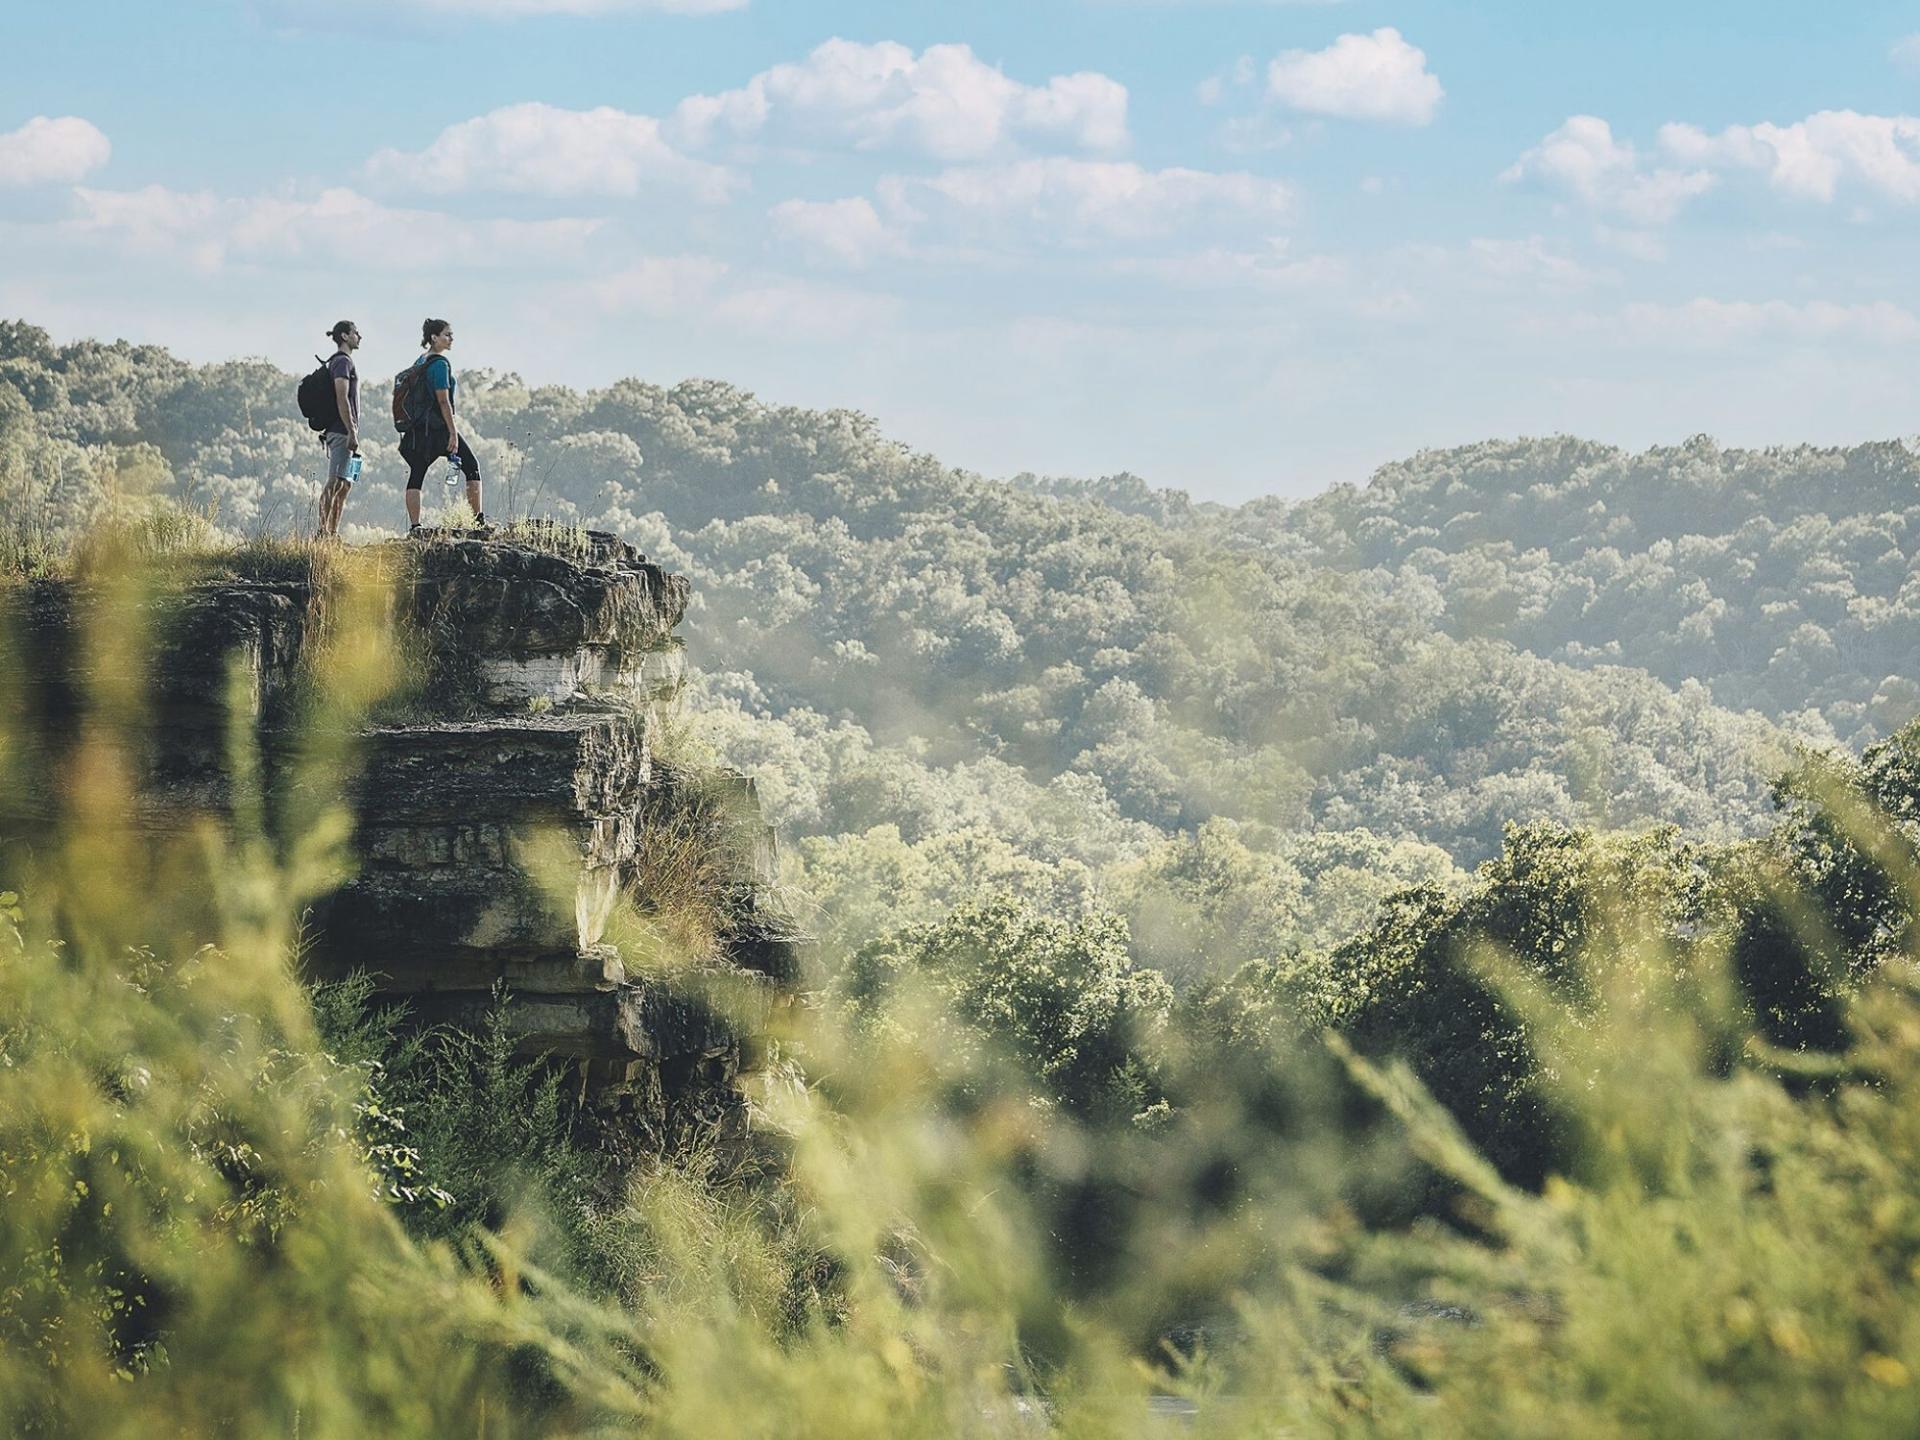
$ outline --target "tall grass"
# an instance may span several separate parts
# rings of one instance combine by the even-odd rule
[[[1572,1017],[1495,952],[1480,960],[1518,1010],[1575,1130],[1575,1164],[1536,1193],[1507,1185],[1401,1066],[1366,1061],[1336,1042],[1174,1032],[1154,1043],[1165,1105],[1114,1120],[1060,1103],[939,986],[904,978],[853,1016],[822,1005],[779,1012],[748,1153],[601,1164],[586,1114],[496,1037],[412,1037],[336,991],[315,999],[297,973],[300,913],[351,865],[347,791],[357,727],[397,680],[384,578],[344,564],[334,575],[284,810],[243,784],[234,814],[169,835],[132,829],[154,599],[179,576],[123,551],[87,562],[88,691],[59,775],[57,816],[29,827],[9,804],[0,858],[0,1432],[80,1435],[1146,1436],[1177,1401],[1197,1436],[1871,1436],[1912,1434],[1920,1374],[1920,983],[1897,959],[1845,1003],[1848,1048],[1814,1074],[1725,1042],[1748,1025],[1713,935],[1683,951],[1626,913],[1585,956],[1591,1004]],[[8,794],[26,793],[20,766],[47,763],[16,687],[0,722]],[[1379,1196],[1415,1184],[1446,1200],[1389,1223]],[[259,769],[236,725],[235,772]]]

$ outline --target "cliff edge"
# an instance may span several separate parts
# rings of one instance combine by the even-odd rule
[[[354,869],[312,912],[303,962],[317,979],[363,971],[420,1021],[475,1026],[499,1004],[522,1049],[575,1067],[583,1096],[603,1112],[660,1133],[688,1118],[735,1132],[746,1120],[739,1076],[758,1062],[761,1022],[793,993],[800,941],[772,898],[775,848],[748,777],[677,757],[673,722],[685,664],[678,631],[691,586],[607,533],[561,532],[519,540],[445,532],[392,546],[389,619],[416,680],[348,745]],[[145,603],[152,642],[133,827],[172,831],[231,815],[253,793],[269,815],[289,811],[302,784],[303,661],[326,617],[325,581],[314,578],[198,579]],[[31,585],[17,609],[23,667],[20,705],[41,756],[26,772],[46,779],[8,801],[15,818],[57,814],[86,694],[116,660],[89,643],[85,586],[53,580]]]

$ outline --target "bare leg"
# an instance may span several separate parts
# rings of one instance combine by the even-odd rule
[[[419,488],[410,488],[405,491],[405,502],[409,523],[416,526],[421,523],[422,493]]]
[[[338,527],[351,486],[351,481],[334,480],[329,482],[321,497],[320,533],[330,537],[337,536]]]
[[[466,484],[466,498],[474,515],[478,517],[483,514],[482,499],[482,483],[477,479],[469,479]]]

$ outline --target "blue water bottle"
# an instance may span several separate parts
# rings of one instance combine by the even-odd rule
[[[363,457],[359,454],[354,452],[350,457],[345,468],[345,480],[350,484],[357,481],[362,471],[363,465]]]

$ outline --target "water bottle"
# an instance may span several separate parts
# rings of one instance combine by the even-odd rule
[[[450,452],[447,456],[447,467],[444,477],[445,486],[450,491],[459,487],[464,479],[463,463],[458,452]]]
[[[363,459],[357,452],[350,456],[345,469],[344,479],[350,484],[357,481],[362,471]]]

